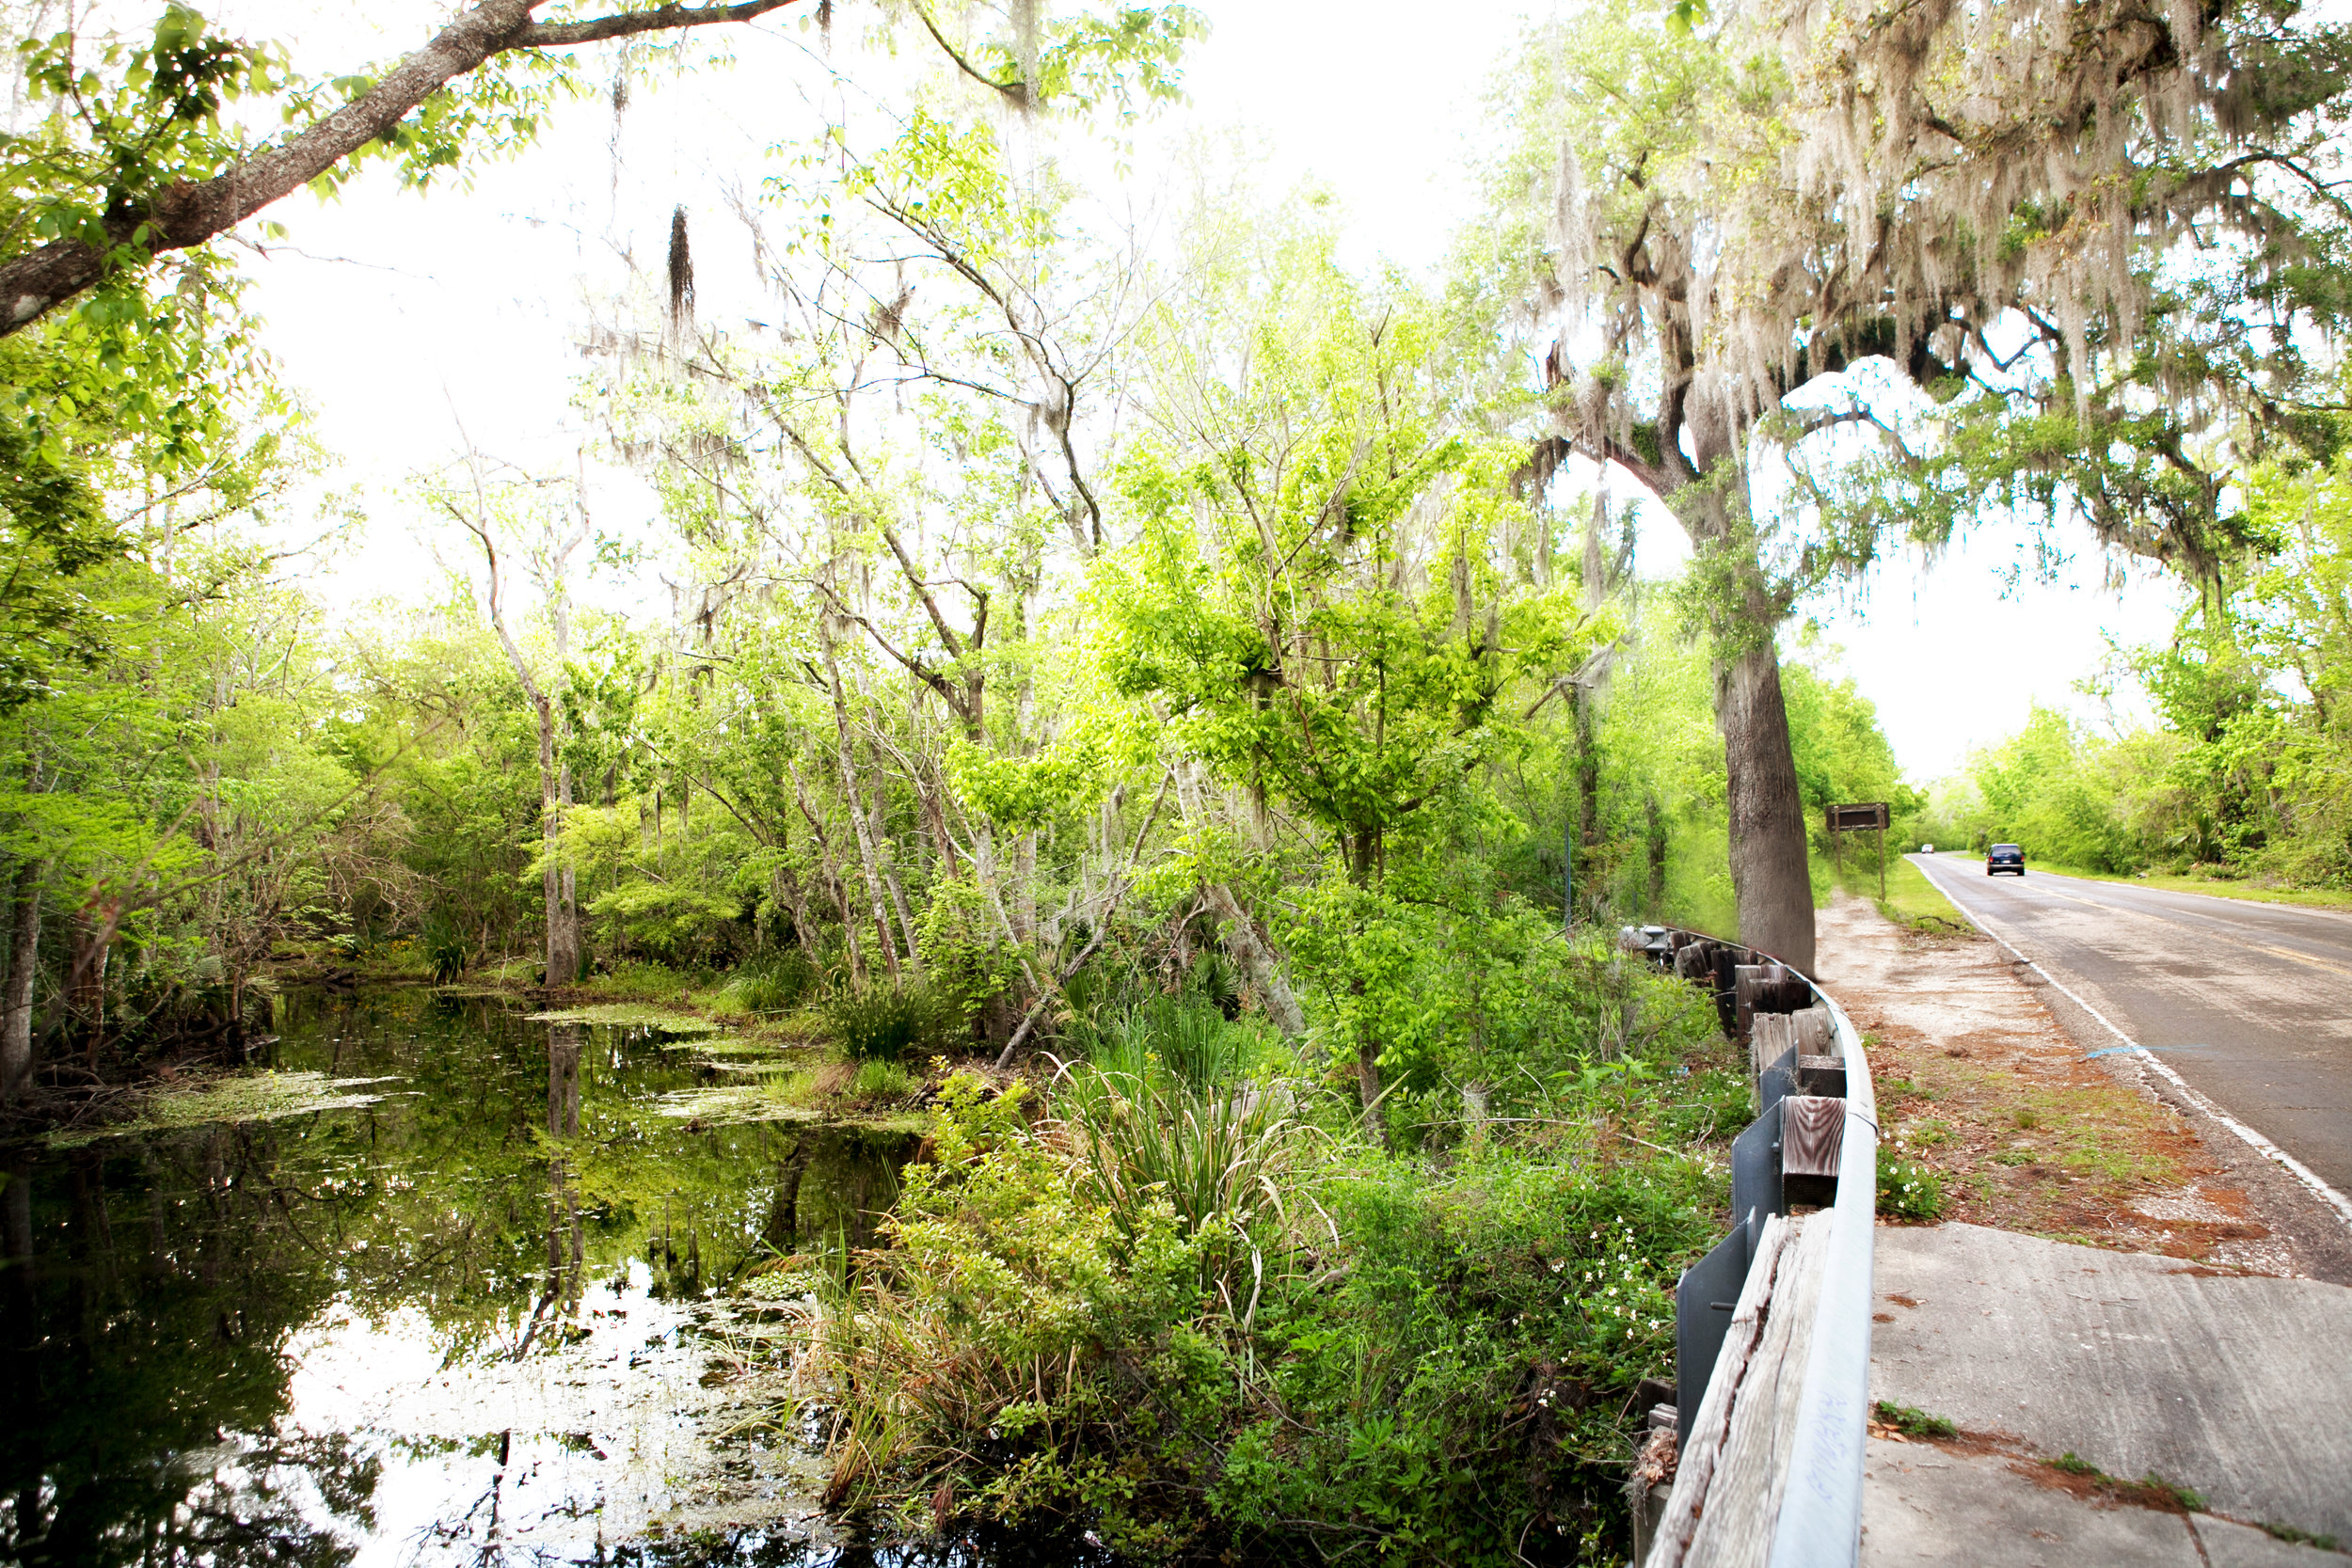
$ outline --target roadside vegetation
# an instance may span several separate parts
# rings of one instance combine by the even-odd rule
[[[2336,903],[2352,892],[2351,735],[2339,695],[2351,673],[2352,458],[2330,444],[2316,456],[2265,464],[2250,475],[2246,515],[2265,546],[2230,559],[2217,590],[2185,611],[2169,643],[2121,651],[2087,683],[2095,693],[2129,687],[2151,699],[2152,721],[2090,726],[2040,707],[2016,735],[1974,755],[1963,775],[1939,785],[1915,832],[1939,847],[1978,847],[1997,839],[2024,844],[2033,863],[2198,892]]]
[[[1851,862],[1838,885],[1848,893],[1869,899],[1884,917],[1901,926],[1925,932],[1963,933],[1973,929],[1963,915],[1891,841],[1885,851],[1884,897],[1880,897],[1879,869],[1875,851],[1859,844],[1864,835],[1853,835],[1863,853]]]
[[[1384,1148],[1352,1103],[1352,1073],[1192,999],[1143,993],[1067,1037],[1069,1053],[1047,1084],[997,1090],[968,1073],[944,1085],[925,1157],[908,1169],[883,1249],[770,1289],[812,1291],[798,1388],[827,1432],[834,1497],[920,1531],[951,1515],[1013,1522],[1084,1520],[1123,1557],[1355,1553],[1376,1542],[1418,1559],[1503,1563],[1533,1531],[1583,1558],[1623,1540],[1622,1476],[1640,1421],[1638,1381],[1671,1374],[1674,1278],[1719,1229],[1729,1137],[1748,1119],[1746,1087],[1703,995],[1596,945],[1551,945],[1537,980],[1550,1007],[1609,1023],[1608,1042],[1573,1026],[1529,1040],[1488,1085],[1400,1085],[1406,1095]]]

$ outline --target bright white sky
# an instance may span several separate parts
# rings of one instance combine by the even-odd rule
[[[641,88],[619,130],[607,104],[573,104],[539,149],[461,189],[404,197],[374,176],[335,206],[291,200],[273,214],[293,230],[289,247],[252,266],[272,345],[316,412],[319,433],[369,516],[327,589],[336,600],[421,593],[436,578],[431,538],[399,491],[406,475],[450,462],[466,443],[521,462],[565,465],[580,440],[564,405],[592,303],[660,268],[672,204],[685,202],[695,222],[697,282],[707,320],[750,281],[746,245],[724,214],[728,187],[755,191],[769,145],[791,141],[814,123],[800,85],[813,79],[813,39],[790,9],[738,40],[734,71]],[[1171,131],[1242,127],[1264,146],[1269,187],[1312,177],[1332,188],[1351,216],[1352,261],[1432,264],[1471,203],[1462,170],[1485,78],[1536,7],[1465,0],[1438,9],[1386,0],[1198,0],[1216,29],[1186,68],[1194,103]],[[2024,542],[1987,533],[1930,569],[1908,560],[1880,572],[1856,612],[1820,613],[1826,635],[1880,713],[1901,763],[1922,784],[1954,769],[1968,750],[2016,729],[2033,701],[2094,712],[2071,686],[2100,664],[2110,636],[2127,645],[2167,637],[2175,613],[2173,593],[2146,577],[2119,595],[2102,589],[2096,556],[2076,562],[2070,580],[2003,595],[2001,575]],[[287,0],[231,0],[215,13],[232,30],[291,41],[307,67],[349,70],[414,46],[440,13],[429,5],[318,8]],[[1644,573],[1669,571],[1685,554],[1676,525],[1652,507],[1640,544]],[[839,11],[844,31],[871,22],[871,8],[849,3]],[[605,507],[638,505],[624,486],[607,493]],[[644,582],[635,595],[650,604],[661,590]]]

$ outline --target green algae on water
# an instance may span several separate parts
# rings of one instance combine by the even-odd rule
[[[723,1037],[716,1038],[704,1038],[681,1043],[685,1049],[714,1057],[729,1056],[780,1059],[787,1053],[807,1049],[803,1042],[748,1037]]]
[[[673,1035],[713,1034],[719,1026],[706,1019],[641,1003],[614,1003],[531,1014],[528,1022],[566,1024],[593,1024],[647,1028]]]
[[[676,1090],[662,1096],[658,1105],[662,1116],[677,1118],[690,1118],[710,1126],[737,1125],[762,1122],[815,1122],[826,1119],[818,1112],[791,1102],[774,1085],[764,1083]]]
[[[353,1092],[371,1085],[395,1081],[384,1078],[333,1078],[320,1072],[262,1070],[221,1077],[188,1085],[159,1088],[147,1096],[139,1117],[103,1127],[62,1129],[47,1136],[49,1147],[66,1148],[80,1147],[106,1137],[222,1123],[253,1123],[313,1113],[363,1107],[378,1102],[380,1094]]]
[[[927,1132],[932,1123],[927,1112],[901,1112],[878,1115],[813,1108],[796,1100],[808,1091],[804,1074],[795,1074],[756,1084],[737,1083],[672,1091],[656,1102],[662,1117],[689,1120],[706,1128],[768,1123],[812,1124],[867,1132],[915,1134]]]

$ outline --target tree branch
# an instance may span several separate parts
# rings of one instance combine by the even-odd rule
[[[978,69],[946,38],[930,14],[929,8],[918,1],[913,8],[938,46],[963,73],[978,84],[999,92],[1017,106],[1025,109],[1031,105],[1027,85],[1020,81],[1000,81],[990,76]]]
[[[559,48],[652,32],[751,21],[793,2],[789,0],[741,0],[739,4],[692,7],[670,4],[648,10],[618,13],[584,22],[530,25],[511,47]]]
[[[669,6],[583,22],[539,26],[529,13],[544,0],[480,0],[421,47],[402,57],[369,91],[274,146],[264,148],[209,181],[172,184],[139,211],[107,219],[104,247],[75,238],[56,241],[0,264],[0,337],[16,332],[75,295],[160,253],[202,245],[311,182],[373,142],[384,139],[423,102],[498,55],[518,49],[556,47],[645,32],[747,21],[789,4],[792,0],[743,0],[734,5]]]

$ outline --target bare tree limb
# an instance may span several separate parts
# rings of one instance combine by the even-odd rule
[[[1174,777],[1172,769],[1164,776],[1161,786],[1137,832],[1127,864],[1113,885],[1091,940],[1059,975],[1054,993],[1041,990],[994,1063],[997,1071],[1009,1069],[1018,1049],[1035,1027],[1053,994],[1059,992],[1100,947],[1110,927],[1111,919],[1129,886],[1145,841],[1164,804]]]

